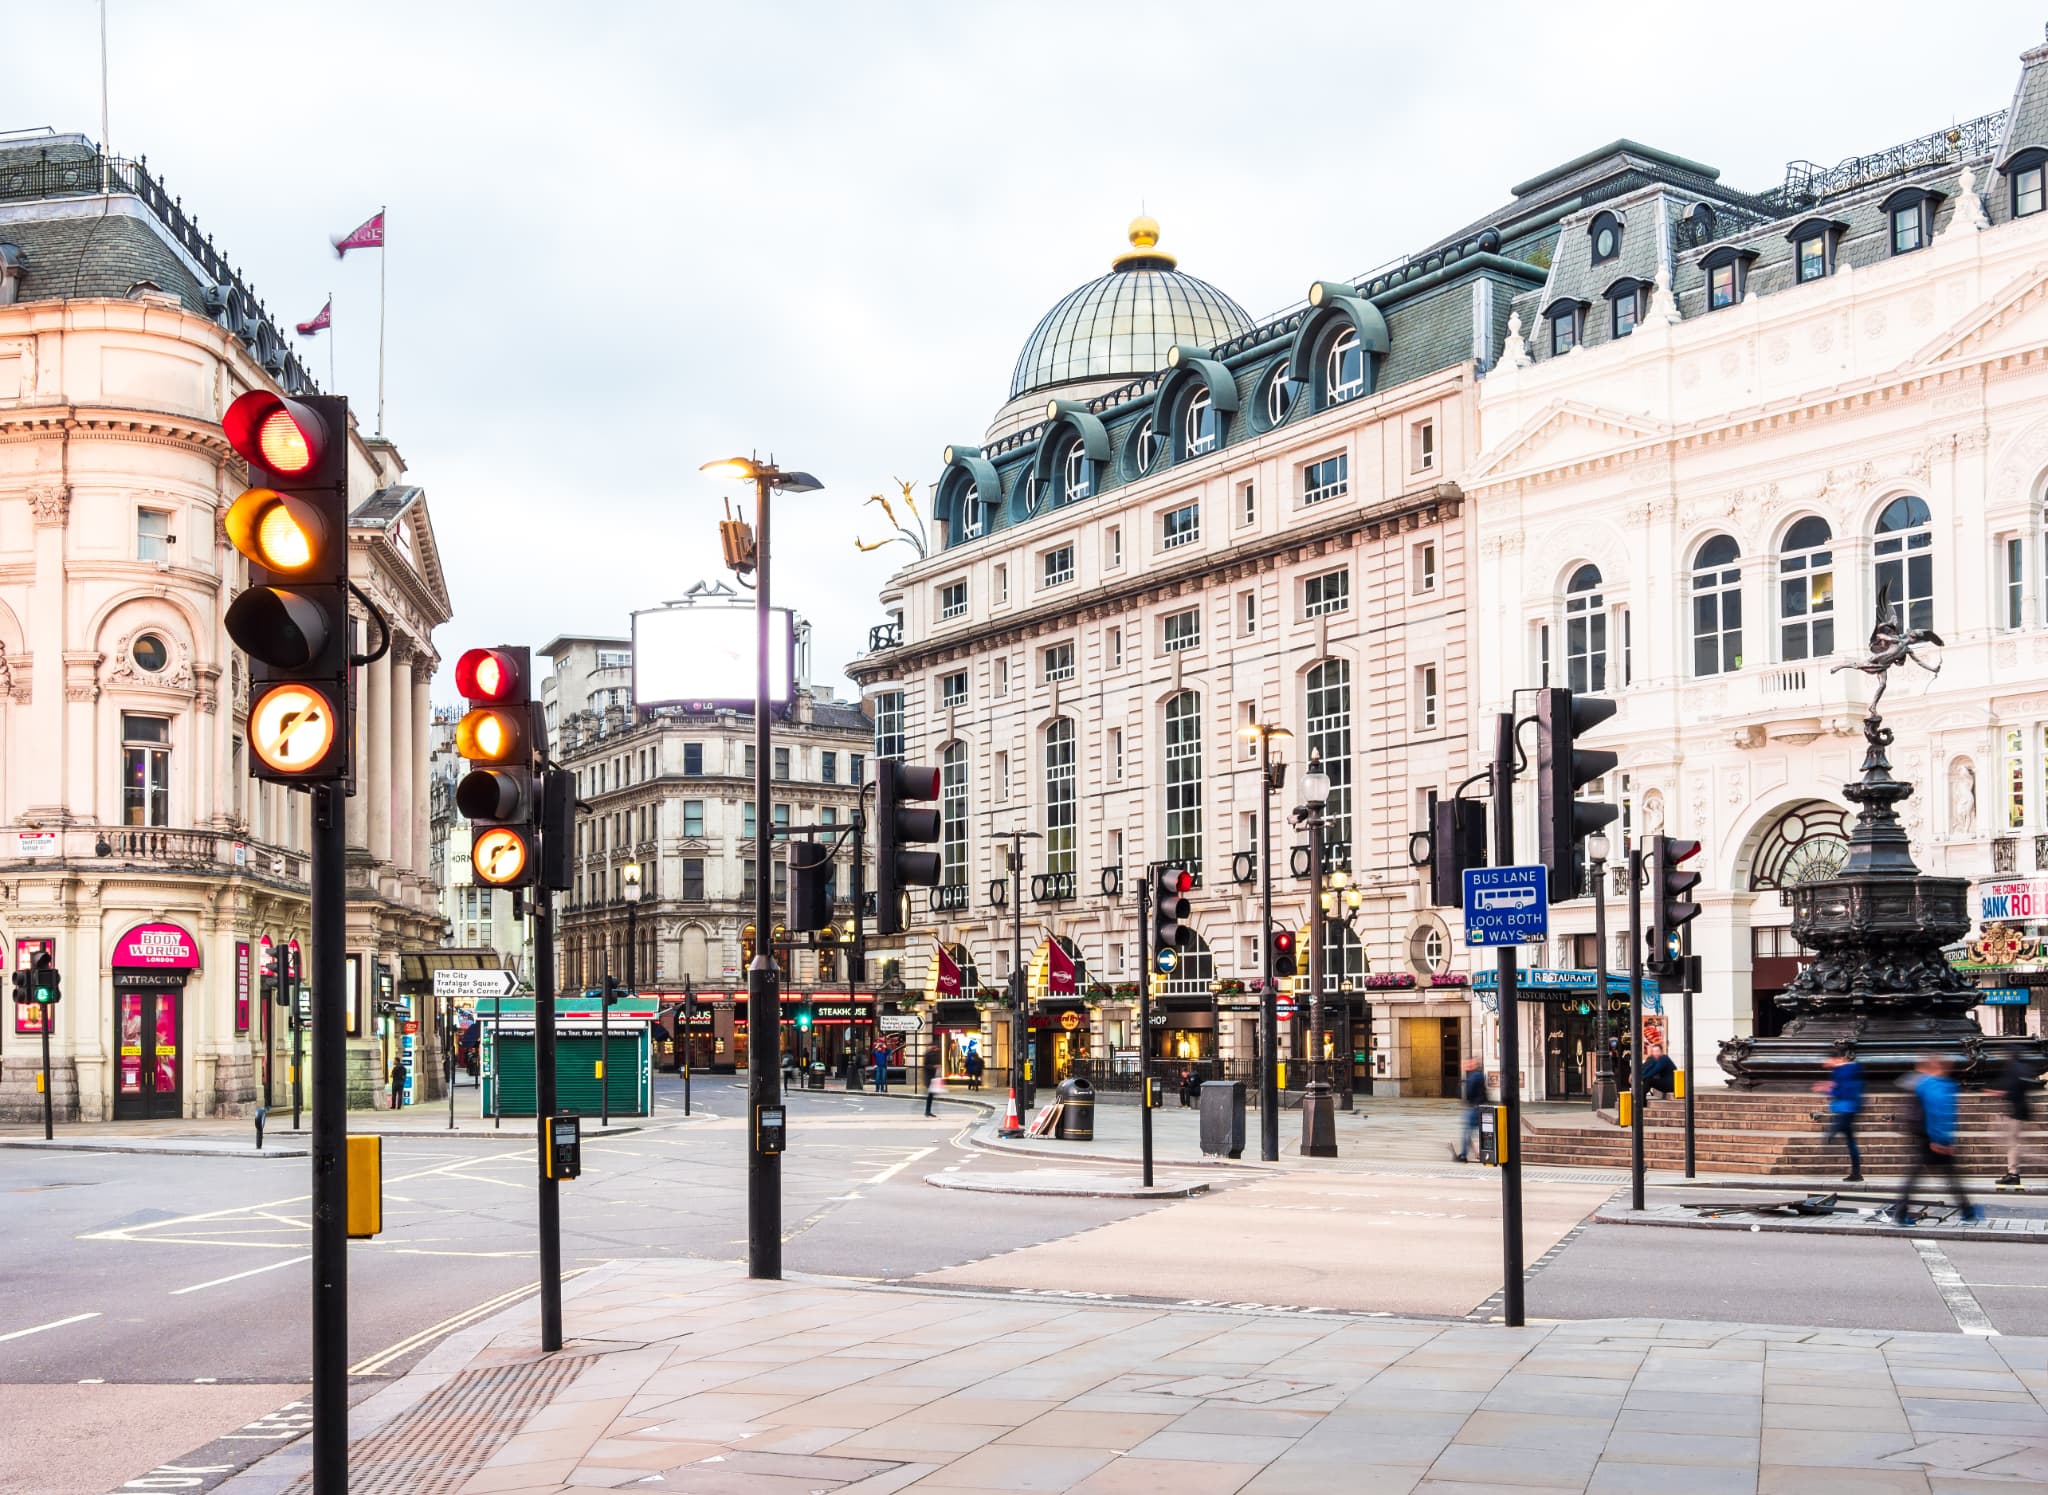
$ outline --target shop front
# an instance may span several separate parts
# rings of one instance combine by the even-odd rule
[[[183,1050],[187,986],[200,970],[199,945],[186,930],[172,923],[150,923],[133,927],[117,941],[110,963],[118,1053],[113,1110],[114,1120],[146,1120],[183,1115],[186,1067]]]
[[[1218,1027],[1215,1003],[1207,996],[1173,994],[1154,998],[1151,1004],[1152,1030],[1148,1046],[1151,1060],[1157,1072],[1171,1076],[1189,1068],[1206,1079],[1218,1077]]]
[[[1985,920],[1978,932],[1950,956],[1952,968],[1980,990],[1979,1005],[1972,1013],[1986,1035],[2005,1037],[2040,1036],[2043,1027],[2033,992],[2048,986],[2048,943],[2040,932],[2048,926],[2048,883],[2037,879],[2009,880],[1980,884],[1978,891],[1979,910]]]
[[[1518,1004],[1525,1015],[1524,1041],[1537,1044],[1536,1055],[1524,1055],[1524,1065],[1536,1087],[1528,1098],[1551,1100],[1590,1099],[1597,1066],[1601,1017],[1597,1004],[1598,974],[1586,969],[1536,968],[1518,972]],[[1606,975],[1606,1033],[1612,1047],[1622,1054],[1631,1050],[1629,979],[1611,972]],[[1646,976],[1643,980],[1644,1045],[1666,1041],[1660,984]],[[1475,975],[1472,986],[1487,998],[1489,1011],[1497,1010],[1497,974],[1488,970]]]
[[[785,991],[780,994],[781,1020],[777,1052],[792,1054],[798,1064],[824,1063],[829,1073],[844,1074],[853,1066],[871,1064],[876,1040],[876,997],[850,996],[844,992],[814,994]],[[721,1065],[744,1069],[748,1050],[748,996],[743,992],[698,994],[699,1004],[713,1004],[713,1069]],[[731,1032],[727,1053],[715,1053],[722,1040],[717,1028],[721,1010],[730,1012]]]
[[[1057,1084],[1072,1077],[1089,1059],[1091,1034],[1090,1013],[1084,1000],[1077,996],[1054,996],[1046,999],[1030,1016],[1034,1084],[1042,1085]]]
[[[987,1054],[982,1031],[982,1012],[977,1002],[969,998],[944,998],[931,1003],[929,1008],[930,1040],[939,1052],[941,1071],[950,1083],[964,1083],[968,1077],[968,1056],[979,1055],[986,1065]]]

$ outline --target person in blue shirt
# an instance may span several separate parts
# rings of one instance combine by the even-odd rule
[[[1815,1091],[1828,1095],[1828,1122],[1823,1137],[1823,1145],[1839,1136],[1846,1146],[1849,1157],[1849,1171],[1842,1181],[1849,1183],[1862,1182],[1861,1157],[1856,1135],[1856,1126],[1864,1100],[1864,1078],[1860,1064],[1852,1057],[1834,1053],[1825,1059],[1830,1078],[1816,1085]]]
[[[1944,1056],[1930,1055],[1920,1061],[1911,1093],[1918,1150],[1890,1218],[1894,1224],[1911,1225],[1911,1194],[1923,1171],[1946,1173],[1961,1207],[1961,1220],[1967,1224],[1983,1220],[1982,1211],[1970,1201],[1954,1159],[1958,1111],[1958,1088],[1949,1075],[1949,1063]]]

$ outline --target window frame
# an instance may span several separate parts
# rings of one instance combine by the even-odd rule
[[[939,705],[942,710],[957,709],[966,705],[969,693],[968,671],[958,670],[939,676]]]
[[[1290,359],[1282,358],[1267,379],[1262,402],[1269,428],[1274,428],[1284,423],[1292,409],[1296,394],[1293,384]]]
[[[1606,688],[1609,659],[1609,645],[1604,576],[1596,564],[1586,562],[1574,567],[1566,582],[1563,595],[1566,685],[1577,693],[1598,693]],[[1590,575],[1590,584],[1578,585]]]
[[[1070,540],[1065,543],[1040,553],[1041,569],[1041,589],[1048,589],[1072,583],[1076,574],[1076,545]],[[1064,567],[1055,567],[1055,560],[1064,555]]]
[[[1073,717],[1057,716],[1045,730],[1042,759],[1045,778],[1044,814],[1045,868],[1048,875],[1075,875],[1078,862],[1078,733]]]
[[[1046,645],[1040,651],[1042,683],[1049,684],[1071,681],[1076,678],[1076,644],[1071,638]]]
[[[137,828],[168,828],[171,824],[172,761],[174,720],[169,714],[122,711],[119,718],[122,825]],[[138,731],[130,726],[147,722],[160,731]]]
[[[1201,608],[1196,606],[1176,610],[1161,614],[1161,653],[1168,654],[1198,649],[1201,645]],[[1176,638],[1174,632],[1175,624],[1192,619],[1190,628],[1183,636]]]
[[[1347,321],[1331,339],[1324,356],[1325,406],[1329,407],[1348,402],[1369,392],[1368,357],[1356,328]],[[1355,354],[1357,359],[1356,372],[1350,377],[1343,377],[1349,356]]]
[[[140,504],[136,509],[135,534],[135,554],[138,561],[159,564],[169,564],[175,539],[172,531],[174,516],[173,511]],[[145,523],[151,520],[161,520],[162,534],[145,533]],[[153,546],[158,553],[149,553]]]
[[[1796,663],[1830,657],[1834,654],[1837,587],[1836,539],[1826,518],[1811,513],[1799,516],[1785,530],[1776,556],[1776,637],[1779,663]],[[1795,545],[1792,540],[1811,523],[1819,526],[1821,540]],[[1795,588],[1800,596],[1800,612],[1789,613],[1786,603]],[[1799,653],[1792,650],[1792,639],[1800,638]]]
[[[2016,154],[2004,168],[2008,178],[2008,211],[2014,220],[2040,213],[2048,208],[2048,150],[2033,148]],[[2033,206],[2024,208],[2023,188],[2031,178]]]
[[[1301,507],[1309,507],[1337,498],[1348,496],[1348,448],[1304,463],[1300,469]]]
[[[1572,301],[1556,304],[1545,314],[1550,327],[1550,355],[1554,357],[1566,355],[1575,350],[1584,340],[1583,303]]]
[[[1349,566],[1340,567],[1304,577],[1302,581],[1302,616],[1306,620],[1350,611]]]
[[[1079,501],[1093,496],[1093,466],[1087,455],[1085,443],[1078,435],[1068,445],[1062,457],[1061,468],[1062,494],[1064,500],[1070,502]]]
[[[1201,501],[1197,498],[1162,511],[1160,549],[1164,551],[1198,543],[1201,537]],[[1175,525],[1184,516],[1193,516],[1182,528],[1176,530]]]
[[[1883,591],[1887,570],[1895,573],[1899,583],[1891,598],[1905,629],[1934,628],[1934,611],[1937,598],[1933,522],[1930,504],[1917,494],[1900,494],[1887,501],[1872,527],[1872,599],[1876,599]],[[1911,517],[1917,510],[1918,517],[1888,529],[1886,525],[1896,511]],[[1925,582],[1925,595],[1915,595],[1912,585],[1917,571]]]
[[[1739,542],[1725,531],[1709,535],[1693,547],[1692,560],[1687,570],[1688,636],[1691,646],[1691,672],[1694,679],[1706,679],[1739,672],[1743,662],[1742,572]],[[1708,553],[1725,543],[1733,552],[1724,559],[1708,560]]]
[[[1222,441],[1222,416],[1215,406],[1206,386],[1196,388],[1183,404],[1181,412],[1182,452],[1184,458],[1191,459],[1208,454],[1220,448]]]
[[[956,739],[941,748],[939,768],[940,788],[940,886],[965,886],[970,870],[969,846],[968,755],[966,742]]]
[[[1618,215],[1610,210],[1602,210],[1593,217],[1587,228],[1590,259],[1591,264],[1596,266],[1612,262],[1620,257],[1624,241],[1624,224]],[[1610,231],[1613,236],[1612,246],[1603,253],[1600,246],[1602,230]]]
[[[1199,691],[1183,690],[1168,698],[1162,708],[1162,785],[1164,792],[1164,831],[1165,861],[1198,871],[1203,846],[1203,697]]]

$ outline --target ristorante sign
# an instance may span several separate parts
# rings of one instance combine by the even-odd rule
[[[117,945],[111,962],[112,966],[166,970],[197,970],[200,964],[198,948],[190,935],[181,927],[166,923],[152,923],[138,926],[128,932]]]

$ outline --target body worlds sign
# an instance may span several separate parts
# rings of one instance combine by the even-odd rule
[[[2048,921],[2048,879],[2007,879],[1979,884],[1980,923],[1995,923]]]

